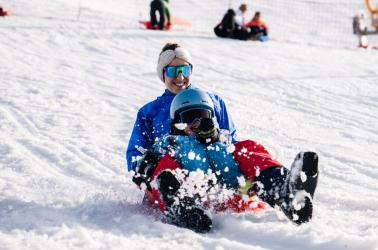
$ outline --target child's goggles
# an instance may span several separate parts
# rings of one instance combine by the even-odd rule
[[[185,123],[189,125],[196,123],[202,119],[205,118],[212,118],[212,111],[208,109],[189,109],[191,110],[186,110],[180,113],[179,112],[180,121],[181,123]]]
[[[164,68],[166,76],[170,78],[176,78],[181,72],[184,77],[188,77],[191,75],[192,71],[192,65],[180,65],[178,66],[167,66]]]

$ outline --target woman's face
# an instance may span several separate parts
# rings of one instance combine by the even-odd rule
[[[173,78],[168,77],[164,71],[164,82],[166,86],[166,88],[172,92],[173,94],[177,94],[181,91],[187,88],[190,84],[190,76],[186,77],[180,72],[178,73],[177,77]],[[176,58],[167,66],[178,66],[189,65],[187,62],[181,59],[177,58]]]

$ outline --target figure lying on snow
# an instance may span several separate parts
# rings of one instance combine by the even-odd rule
[[[231,9],[230,8],[224,16],[222,20],[218,25],[214,27],[214,32],[218,37],[227,38],[232,38],[242,40],[258,40],[263,42],[269,40],[268,33],[268,27],[266,23],[262,20],[260,12],[256,12],[253,18],[248,22],[242,25],[237,22],[235,10]]]
[[[189,88],[176,95],[170,107],[171,132],[156,142],[144,155],[138,162],[133,180],[137,185],[146,187],[146,195],[152,204],[157,204],[171,223],[200,232],[208,232],[212,227],[212,222],[208,210],[219,211],[229,208],[241,211],[254,203],[250,199],[244,199],[255,195],[272,207],[279,206],[288,218],[298,224],[308,222],[312,217],[313,206],[312,201],[317,183],[318,173],[318,158],[315,152],[302,152],[297,155],[290,170],[283,167],[281,163],[274,159],[262,145],[250,140],[242,141],[232,144],[230,139],[217,126],[215,115],[214,105],[207,93],[195,88]]]

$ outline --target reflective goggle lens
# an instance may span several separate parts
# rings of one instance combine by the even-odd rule
[[[203,118],[212,118],[212,113],[210,110],[204,109],[190,109],[192,110],[187,110],[180,113],[180,117],[181,121],[179,122],[183,123],[192,124],[192,123],[200,121]]]
[[[191,75],[192,71],[192,66],[190,65],[181,65],[179,66],[169,66],[165,67],[165,73],[167,77],[172,78],[176,78],[181,72],[184,77],[188,77]]]

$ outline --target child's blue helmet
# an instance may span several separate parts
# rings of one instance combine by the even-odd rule
[[[178,123],[185,123],[190,124],[197,118],[209,118],[211,119],[215,117],[214,105],[211,99],[207,93],[197,88],[189,88],[178,93],[174,98],[171,104],[170,109],[170,114],[171,124]]]

